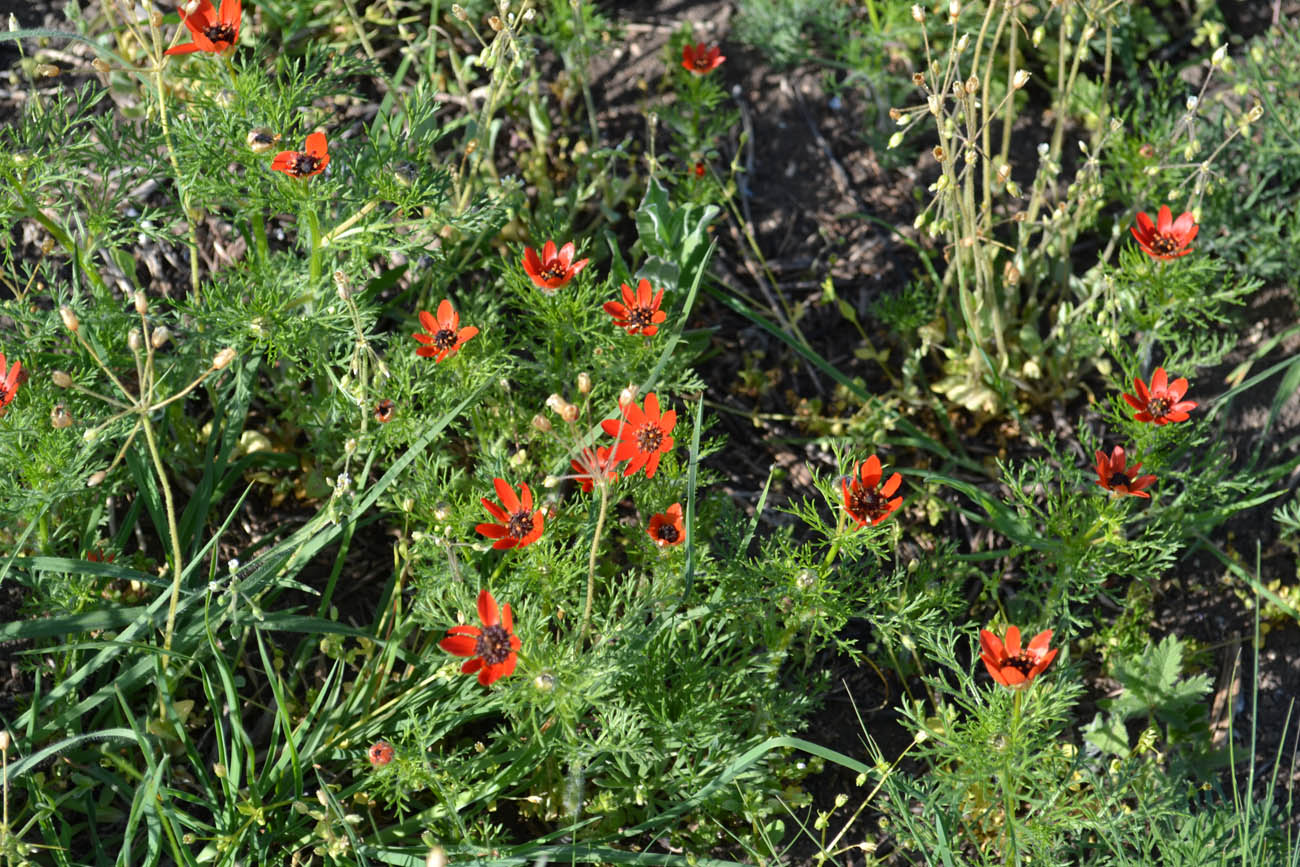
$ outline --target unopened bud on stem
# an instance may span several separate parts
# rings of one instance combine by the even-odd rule
[[[592,386],[591,376],[585,371],[579,373],[577,379],[577,386],[579,393],[585,395],[590,393]]]
[[[75,332],[79,330],[79,321],[76,315],[70,307],[63,305],[60,309],[60,316],[65,327],[69,330]]]
[[[132,352],[138,354],[142,347],[142,335],[140,329],[136,328],[132,328],[128,334],[128,346]]]
[[[67,373],[61,370],[55,370],[52,374],[52,380],[55,386],[62,388],[70,388],[73,382],[71,376]]]
[[[236,354],[235,349],[231,347],[226,347],[219,352],[214,358],[212,364],[213,369],[217,370],[221,370],[228,366],[234,359]]]

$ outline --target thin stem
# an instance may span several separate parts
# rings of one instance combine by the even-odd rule
[[[164,642],[164,651],[170,650],[172,641],[183,569],[181,550],[173,496],[152,426],[146,411],[142,411],[141,418],[147,445],[163,492],[168,529],[171,540],[173,577]],[[163,658],[165,666],[167,658],[165,654]]]
[[[608,509],[609,495],[609,482],[602,476],[598,481],[601,492],[600,507],[589,558],[587,590],[581,630],[579,636],[580,645],[588,630],[593,605],[596,561],[599,551],[599,546]]]
[[[308,207],[306,213],[310,239],[309,268],[310,281],[313,287],[319,282],[322,271],[321,243],[322,239],[319,219],[314,207]]]

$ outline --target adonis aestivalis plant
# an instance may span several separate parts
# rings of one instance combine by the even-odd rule
[[[513,673],[517,662],[517,652],[521,647],[520,639],[513,633],[513,618],[510,604],[505,604],[499,608],[495,599],[486,589],[481,589],[477,598],[477,610],[482,626],[460,625],[451,627],[446,638],[439,642],[439,648],[458,657],[470,657],[460,670],[466,674],[477,673],[480,684],[486,686]]]
[[[675,410],[669,410],[661,414],[658,396],[652,391],[645,396],[644,410],[637,405],[634,398],[620,403],[621,419],[605,419],[601,424],[603,430],[618,440],[614,456],[615,462],[630,461],[624,470],[624,476],[631,476],[644,467],[646,478],[653,478],[658,469],[661,457],[673,448],[674,440],[671,434],[676,422]]]
[[[306,178],[322,173],[330,162],[326,135],[321,132],[313,132],[306,137],[305,151],[283,151],[277,154],[272,161],[271,168],[295,178]]]
[[[199,0],[193,12],[185,11],[191,4],[182,2],[177,9],[192,38],[192,42],[175,46],[166,50],[166,55],[176,55],[196,52],[223,53],[233,48],[237,44],[242,14],[241,0],[222,0],[219,13],[209,0]]]

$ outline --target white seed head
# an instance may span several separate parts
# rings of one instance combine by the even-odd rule
[[[1014,89],[1022,89],[1028,81],[1031,75],[1031,73],[1024,69],[1019,69],[1014,73],[1012,85]]]
[[[914,20],[918,23],[923,23],[926,17],[926,13],[924,8],[918,4],[914,4],[911,8],[911,13]]]

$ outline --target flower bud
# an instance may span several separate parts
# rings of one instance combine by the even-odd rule
[[[942,103],[938,94],[932,94],[927,97],[927,103],[930,113],[936,117],[939,117]]]
[[[435,520],[442,522],[447,521],[452,512],[452,508],[450,504],[442,502],[435,506],[433,513]]]
[[[1211,66],[1217,68],[1221,66],[1227,54],[1227,43],[1220,45],[1214,52],[1211,59]]]
[[[494,16],[489,17],[488,22],[494,32],[499,32],[504,29],[504,25],[502,21],[499,17],[494,15]]]
[[[889,110],[889,115],[890,119],[896,122],[904,116],[901,110],[895,107],[891,107]]]
[[[150,343],[154,349],[161,349],[168,341],[171,337],[171,331],[165,326],[160,326],[153,331],[150,338]]]
[[[226,347],[219,352],[214,358],[212,362],[212,368],[216,370],[221,370],[228,366],[234,359],[236,354],[235,349],[231,347]]]
[[[531,421],[534,428],[543,433],[548,433],[552,431],[552,425],[548,418],[541,414],[536,414]]]
[[[60,316],[65,327],[69,330],[75,332],[79,330],[79,321],[76,315],[71,308],[65,305],[60,308]]]
[[[7,752],[11,744],[11,738],[9,732],[5,729],[0,729],[0,752]]]
[[[1194,95],[1189,95],[1187,98],[1185,103],[1187,112],[1195,111],[1199,103],[1198,97]]]
[[[132,328],[128,334],[128,346],[133,353],[139,353],[142,347],[142,336],[139,328]]]
[[[425,867],[448,867],[449,862],[443,849],[438,846],[434,846],[427,855]],[[529,12],[533,11],[530,8]]]
[[[1045,31],[1044,27],[1040,25],[1033,30],[1031,34],[1031,43],[1033,47],[1037,48],[1040,44],[1045,35]]]
[[[579,415],[579,411],[578,407],[570,403],[566,403],[561,412],[561,415],[564,420],[571,423],[576,421]]]
[[[1017,90],[1023,88],[1028,81],[1031,75],[1030,72],[1024,69],[1018,69],[1014,74],[1012,83],[1013,89]]]
[[[961,7],[959,0],[950,0],[948,7],[949,21],[954,23],[960,15]]]
[[[280,141],[280,135],[272,132],[269,128],[257,127],[248,132],[246,138],[246,144],[250,151],[256,154],[266,153]]]
[[[54,370],[51,376],[53,382],[56,387],[63,388],[71,387],[73,381],[70,375],[64,371],[60,370]]]
[[[229,773],[227,767],[224,763],[218,762],[213,763],[213,774],[219,779],[225,779]]]
[[[592,386],[591,376],[585,371],[579,373],[577,379],[577,386],[579,393],[585,395],[590,393]]]
[[[911,14],[914,20],[918,23],[922,23],[925,21],[926,15],[925,9],[919,4],[914,4],[911,8]]]
[[[469,19],[467,12],[459,3],[452,5],[452,13],[457,19],[463,22],[467,22]]]
[[[157,29],[161,29],[165,21],[163,13],[158,10],[153,10],[149,16],[149,21],[152,28]]]
[[[87,487],[97,487],[106,479],[107,473],[101,470],[96,472],[89,477],[87,481]]]
[[[963,34],[958,40],[956,46],[956,50],[958,54],[964,53],[970,42],[969,34]]]
[[[966,94],[974,94],[979,88],[979,80],[977,76],[971,75],[966,81],[964,86]]]
[[[542,484],[544,488],[550,489],[558,485],[559,479],[553,475],[547,475],[544,479]]]
[[[620,406],[626,405],[634,401],[639,390],[635,384],[629,384],[619,393],[618,401]]]
[[[59,67],[55,65],[46,63],[37,63],[32,70],[35,77],[44,78],[53,78],[58,76],[61,71]]]
[[[137,290],[133,295],[133,303],[136,311],[139,315],[143,316],[147,314],[149,307],[147,296],[143,291]]]
[[[998,168],[996,174],[996,179],[999,184],[1005,184],[1010,176],[1011,166],[1007,163],[1002,163]]]
[[[546,406],[558,415],[562,415],[563,408],[567,402],[562,396],[557,393],[552,393],[547,399]]]
[[[1249,111],[1246,116],[1247,123],[1254,123],[1262,118],[1264,111],[1262,104],[1256,103]]]

